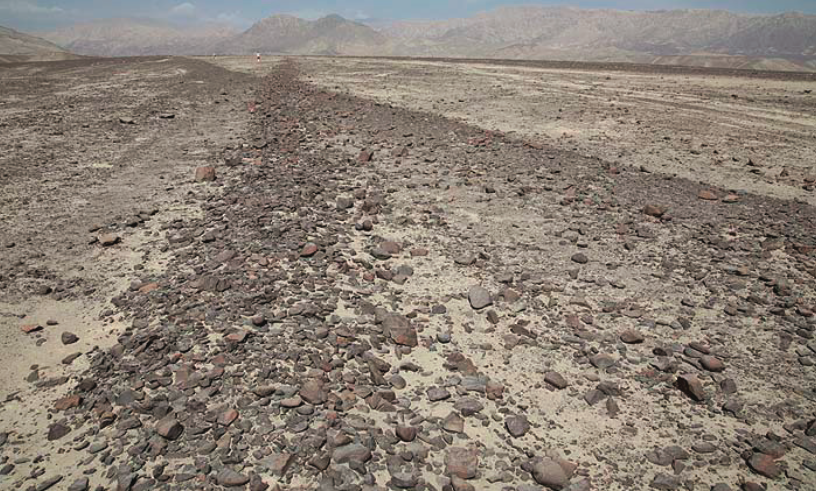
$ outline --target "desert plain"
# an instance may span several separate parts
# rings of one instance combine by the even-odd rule
[[[40,490],[265,489],[374,490],[737,490],[816,489],[816,208],[816,74],[618,64],[368,58],[218,56],[97,59],[0,64],[0,489]]]

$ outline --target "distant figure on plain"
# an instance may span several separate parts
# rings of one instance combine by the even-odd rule
[[[261,55],[260,53],[256,53],[257,63],[260,64],[261,60]]]

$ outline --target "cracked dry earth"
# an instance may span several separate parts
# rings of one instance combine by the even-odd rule
[[[32,415],[4,408],[0,438],[0,486],[25,489],[196,489],[443,490],[816,489],[816,356],[814,298],[816,212],[806,203],[728,191],[657,173],[646,173],[556,148],[536,145],[441,117],[329,92],[300,81],[297,60],[285,60],[266,76],[253,80],[242,144],[226,145],[199,175],[205,188],[189,198],[202,212],[165,221],[148,245],[169,256],[162,268],[127,270],[124,291],[112,291],[108,315],[124,325],[110,345],[83,352],[88,367],[64,376],[57,388],[44,384],[10,394],[5,405],[38,396],[48,423],[32,429],[18,423]],[[18,285],[23,274],[4,273],[4,289]],[[91,245],[106,250],[129,247],[126,228],[121,243]]]

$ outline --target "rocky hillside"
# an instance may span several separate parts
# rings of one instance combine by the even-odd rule
[[[0,62],[23,61],[31,61],[53,59],[63,59],[73,56],[62,48],[54,44],[43,39],[26,34],[18,32],[12,29],[0,26]]]

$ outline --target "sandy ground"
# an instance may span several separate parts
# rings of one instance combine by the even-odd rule
[[[717,75],[652,68],[619,70],[614,67],[588,69],[564,68],[554,69],[454,62],[404,61],[368,59],[338,59],[312,57],[300,59],[306,80],[326,88],[465,121],[483,128],[515,134],[530,141],[593,156],[618,165],[641,167],[731,189],[816,203],[813,187],[816,167],[816,94],[812,93],[814,81],[808,76],[774,74],[765,78],[748,71],[744,77],[713,71]]]

